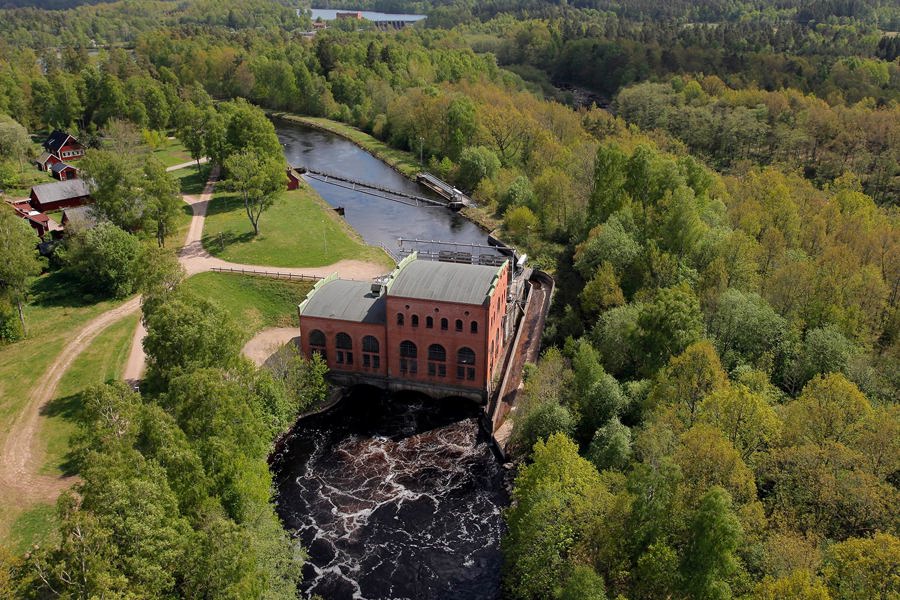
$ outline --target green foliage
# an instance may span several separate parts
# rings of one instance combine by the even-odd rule
[[[483,179],[491,179],[495,176],[500,168],[500,161],[494,152],[488,148],[483,146],[476,147],[465,147],[459,155],[459,173],[458,177],[459,183],[465,190],[474,190]]]
[[[687,593],[693,598],[710,599],[723,599],[731,597],[731,591],[727,579],[737,570],[737,561],[734,553],[739,544],[742,533],[740,523],[731,510],[731,499],[726,491],[720,488],[714,487],[703,497],[699,508],[690,525],[689,543],[682,566],[683,579]]]
[[[127,232],[110,222],[105,222],[78,234],[71,242],[66,255],[69,267],[89,289],[117,298],[128,296],[135,290],[135,274],[137,262],[142,252],[142,246],[137,237]]]
[[[553,434],[546,442],[540,441],[534,447],[533,462],[518,473],[514,495],[514,503],[507,516],[509,532],[502,545],[504,555],[505,583],[507,593],[514,598],[551,598],[566,584],[570,569],[568,562],[571,551],[583,535],[585,527],[593,514],[599,513],[609,501],[609,495],[593,466],[578,455],[576,445],[563,434]],[[586,585],[596,593],[598,589],[595,578],[585,581],[584,575],[576,571],[572,585]]]
[[[227,366],[233,363],[240,349],[241,339],[238,329],[213,300],[198,297],[180,290],[155,306],[145,306],[144,322],[148,332],[143,345],[149,359],[151,376],[165,380],[180,369],[220,366]]]
[[[276,194],[286,189],[287,180],[283,158],[276,154],[265,155],[252,148],[247,148],[228,157],[224,164],[228,177],[225,182],[226,188],[238,193],[243,201],[246,214],[254,229],[254,235],[259,235],[259,221],[263,212],[274,204]]]
[[[629,428],[621,423],[618,418],[614,417],[596,431],[587,451],[586,456],[599,471],[610,469],[619,470],[625,470],[629,464],[632,456],[631,437],[631,432]]]
[[[18,309],[22,335],[26,334],[26,326],[21,306],[25,300],[32,279],[40,273],[42,266],[38,258],[36,247],[38,239],[34,231],[27,222],[5,207],[0,207],[0,259],[0,299],[5,299],[17,305]],[[10,340],[17,336],[18,327],[8,324],[9,317],[5,316],[3,328],[7,333],[0,338]]]

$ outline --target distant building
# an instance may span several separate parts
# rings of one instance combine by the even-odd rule
[[[45,171],[49,170],[57,163],[77,160],[83,157],[85,153],[85,148],[77,139],[65,132],[56,129],[43,144],[44,151],[35,162],[39,169]]]
[[[435,397],[459,396],[486,401],[492,390],[494,375],[502,365],[505,343],[504,337],[510,268],[506,260],[499,267],[420,260],[413,254],[402,261],[383,284],[343,280],[332,277],[318,283],[298,308],[301,332],[301,348],[306,357],[319,353],[325,358],[333,378],[344,385],[371,384],[390,390],[417,390]]]
[[[351,11],[347,12],[337,12],[335,16],[336,19],[349,19],[362,20],[364,15],[359,11]]]
[[[90,190],[87,184],[80,178],[71,180],[42,184],[32,187],[30,195],[30,204],[36,211],[45,212],[60,210],[66,208],[84,205],[90,202]]]

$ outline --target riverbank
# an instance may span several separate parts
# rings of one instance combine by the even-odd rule
[[[397,172],[415,182],[418,173],[424,171],[424,166],[420,164],[412,153],[391,147],[386,143],[359,129],[341,122],[325,118],[304,116],[288,113],[271,111],[267,113],[272,118],[302,125],[337,135],[351,142],[380,160]],[[464,217],[490,234],[496,234],[502,222],[493,216],[490,212],[480,207],[466,207],[460,212]]]

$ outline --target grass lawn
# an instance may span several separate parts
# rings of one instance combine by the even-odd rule
[[[198,169],[196,165],[171,172],[171,175],[179,182],[181,193],[195,195],[202,193],[208,179],[210,168],[208,164],[203,164]]]
[[[273,113],[273,116],[281,119],[327,130],[350,140],[356,143],[375,156],[408,176],[413,177],[423,169],[416,156],[412,153],[394,148],[367,133],[347,124],[325,118],[301,116],[284,113]]]
[[[6,436],[14,416],[22,410],[34,381],[44,373],[66,344],[87,321],[120,303],[120,301],[101,300],[82,292],[75,284],[59,272],[40,277],[34,282],[30,299],[24,309],[30,337],[22,341],[0,346],[0,436]],[[8,506],[0,505],[0,541],[9,534],[11,527],[30,507],[20,505]],[[21,522],[23,526],[33,527],[35,520],[30,517]],[[16,535],[22,534],[17,524]]]
[[[18,174],[16,183],[12,186],[3,190],[7,197],[14,198],[21,198],[28,197],[33,186],[45,183],[51,183],[57,181],[47,172],[39,171],[32,163],[26,163]]]
[[[11,552],[17,555],[21,555],[35,544],[40,543],[53,533],[57,525],[56,510],[55,504],[37,504],[18,514],[10,527],[11,532],[5,544]]]
[[[172,140],[166,139],[162,146],[152,151],[152,156],[161,162],[164,166],[168,167],[187,162],[193,160],[188,152],[182,144],[177,140]]]
[[[313,284],[309,282],[290,281],[236,274],[207,272],[195,275],[186,280],[182,285],[201,296],[215,300],[232,316],[242,329],[246,341],[263,328],[272,327],[297,326],[297,305],[303,300]]]
[[[56,398],[47,405],[42,413],[47,418],[43,421],[40,437],[46,445],[47,452],[41,474],[58,475],[71,474],[67,456],[70,438],[76,430],[76,421],[81,405],[80,393],[92,385],[120,378],[129,353],[134,332],[140,317],[139,313],[126,317],[111,326],[99,335],[83,353],[79,355],[61,379]]]
[[[241,200],[237,195],[225,192],[217,192],[208,209],[203,235],[203,246],[213,255],[231,262],[278,267],[315,267],[328,265],[343,259],[353,259],[377,262],[391,267],[390,258],[379,248],[367,246],[353,229],[324,202],[313,189],[303,183],[299,189],[282,193],[260,219],[260,234],[255,237]]]

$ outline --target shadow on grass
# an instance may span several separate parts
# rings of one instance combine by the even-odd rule
[[[212,255],[217,256],[225,251],[229,246],[248,243],[256,237],[251,231],[238,234],[231,232],[222,232],[210,235],[204,235],[202,239],[202,245]]]
[[[195,165],[175,172],[174,173],[179,182],[181,193],[194,195],[202,193],[204,189],[209,176],[210,168],[208,165],[201,165],[199,170]]]
[[[238,194],[228,194],[224,195],[217,195],[207,206],[207,217],[215,215],[237,211],[244,212],[244,207],[243,202]],[[249,220],[247,224],[249,225]]]
[[[57,398],[51,401],[42,407],[40,412],[42,416],[51,417],[58,417],[70,423],[77,424],[81,419],[83,412],[83,402],[82,393],[77,393],[71,395]],[[60,468],[64,476],[70,476],[76,474],[78,470],[77,458],[71,449],[64,457],[60,465]]]
[[[32,305],[47,307],[57,307],[78,308],[93,305],[108,298],[101,294],[93,294],[85,290],[81,282],[61,269],[50,273],[35,280],[31,287]]]

